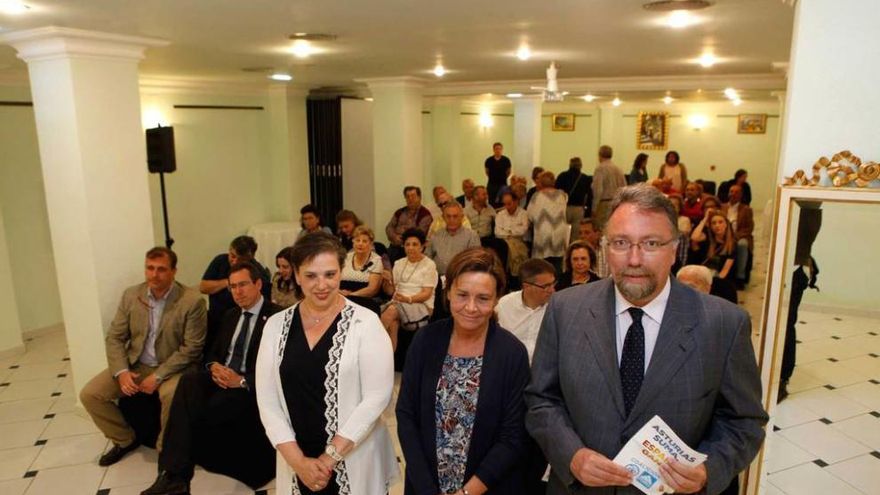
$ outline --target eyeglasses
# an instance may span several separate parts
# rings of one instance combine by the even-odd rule
[[[239,289],[243,289],[254,283],[250,281],[244,281],[239,283],[235,284],[230,283],[228,286],[229,290],[231,291]]]
[[[523,284],[530,285],[539,289],[546,291],[554,287],[555,287],[556,282],[555,278],[554,280],[546,284],[539,284],[531,282],[523,282]]]
[[[616,254],[621,254],[628,253],[633,246],[638,246],[643,253],[650,254],[658,252],[666,246],[678,241],[678,239],[673,239],[666,241],[662,241],[650,239],[638,242],[633,242],[626,239],[610,239],[603,239],[603,244],[609,248],[609,250]]]

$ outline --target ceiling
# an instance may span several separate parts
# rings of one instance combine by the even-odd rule
[[[413,75],[440,82],[439,86],[482,81],[541,80],[551,59],[557,61],[561,83],[570,78],[600,78],[711,77],[718,78],[773,73],[773,64],[788,62],[794,13],[791,6],[779,0],[716,0],[714,6],[695,12],[702,22],[679,31],[660,25],[664,14],[643,10],[641,0],[558,0],[543,3],[535,0],[414,2],[410,0],[149,0],[23,0],[33,7],[29,13],[16,16],[0,14],[0,33],[52,25],[169,39],[169,47],[150,49],[141,66],[143,76],[201,81],[264,82],[267,74],[241,71],[250,67],[264,67],[291,73],[296,84],[311,88],[358,86],[356,79]],[[296,32],[337,34],[338,40],[314,44],[323,52],[301,60],[289,54],[289,35]],[[0,77],[24,73],[25,67],[10,46],[0,46]],[[692,61],[709,48],[721,59],[714,67],[704,68]],[[534,54],[529,61],[520,61],[514,55],[521,43],[527,43]],[[439,59],[449,71],[440,81],[429,72]]]

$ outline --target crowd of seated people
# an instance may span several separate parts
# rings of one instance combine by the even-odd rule
[[[629,272],[632,256],[651,261],[670,249],[668,275],[678,272],[681,283],[736,303],[753,247],[753,217],[739,181],[727,186],[728,203],[703,193],[700,184],[690,182],[676,152],[668,153],[660,175],[667,182],[618,187],[610,200],[602,188],[598,202],[579,181],[588,181],[579,158],[571,160],[569,173],[558,180],[552,172],[535,169],[533,190],[526,190],[525,178],[509,177],[512,184],[492,184],[498,204],[491,203],[490,188],[467,178],[457,199],[441,186],[434,188],[432,209],[422,205],[420,187],[404,187],[405,206],[395,211],[385,228],[388,247],[349,209],[336,214],[336,234],[331,234],[313,204],[301,208],[302,231],[295,244],[278,252],[274,277],[253,258],[258,247],[251,237],[241,236],[211,262],[198,288],[210,297],[207,309],[197,293],[173,281],[177,260],[172,251],[156,247],[146,254],[146,283],[127,290],[107,341],[108,369],[83,388],[81,400],[113,446],[100,460],[101,465],[113,465],[141,442],[114,402],[123,397],[155,393],[162,411],[156,449],[160,450],[156,482],[143,495],[187,494],[195,465],[238,479],[256,489],[275,477],[278,493],[381,493],[400,475],[389,435],[379,416],[391,398],[395,353],[403,331],[408,334],[406,358],[396,412],[401,445],[406,461],[406,493],[543,493],[545,468],[560,469],[559,460],[526,423],[529,366],[540,344],[542,322],[556,292],[592,294],[611,283],[626,295],[627,276],[645,277],[645,271]],[[670,239],[650,233],[647,238],[609,237],[590,213],[591,206],[610,230],[616,209],[668,212]],[[750,453],[763,417],[748,391],[745,406],[720,416],[745,416],[738,446]],[[684,491],[689,480],[722,489],[748,462],[727,454],[721,482],[686,469],[673,477]],[[602,147],[599,160],[609,171],[605,184],[619,182],[609,147]],[[572,467],[549,484],[573,480],[589,487],[590,476]],[[637,159],[633,183],[647,182],[644,159]],[[231,440],[248,448],[223,451],[218,439]],[[623,487],[626,473],[605,474]],[[620,200],[623,191],[649,199]],[[571,466],[586,461],[572,451]]]

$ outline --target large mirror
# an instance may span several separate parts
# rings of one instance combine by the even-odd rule
[[[747,474],[747,494],[833,493],[838,494],[876,493],[880,484],[880,343],[880,249],[880,190],[784,187],[778,193],[767,286],[757,348],[763,378],[765,406],[771,416],[765,445]]]

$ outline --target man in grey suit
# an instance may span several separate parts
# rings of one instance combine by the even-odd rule
[[[540,445],[553,469],[547,494],[636,494],[628,471],[610,460],[647,421],[657,414],[689,445],[708,456],[704,464],[693,468],[672,461],[660,469],[666,484],[678,493],[720,493],[754,458],[764,437],[767,416],[761,404],[761,381],[750,340],[750,319],[745,312],[725,300],[695,292],[670,277],[678,240],[677,219],[671,204],[657,189],[641,184],[619,189],[612,203],[604,241],[611,278],[558,293],[551,300],[544,318],[533,359],[532,380],[526,391],[528,430]]]

